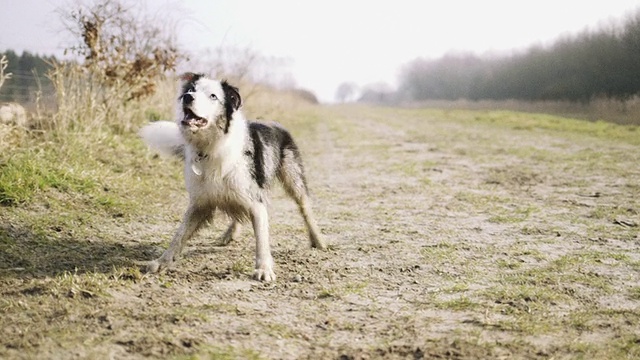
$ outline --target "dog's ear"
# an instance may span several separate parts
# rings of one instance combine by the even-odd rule
[[[227,117],[229,118],[232,113],[240,108],[242,104],[242,100],[238,88],[235,87],[227,83],[226,80],[221,83],[224,92],[225,98],[225,105],[227,108]]]
[[[179,77],[180,80],[184,82],[192,82],[196,81],[200,78],[204,76],[204,74],[199,73],[188,72],[181,74]]]
[[[225,80],[221,82],[221,85],[224,93],[225,99],[224,107],[225,107],[226,122],[224,132],[227,133],[229,129],[230,123],[232,120],[233,113],[239,109],[242,105],[242,101],[241,97],[237,88],[229,84]]]

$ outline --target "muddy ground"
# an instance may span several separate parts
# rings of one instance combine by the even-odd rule
[[[125,199],[103,211],[83,211],[82,196],[59,190],[45,191],[38,200],[0,208],[0,358],[98,358],[307,359],[639,358],[640,350],[640,130],[520,113],[484,111],[403,110],[362,107],[331,107],[310,109],[300,116],[281,119],[292,131],[302,149],[317,217],[330,248],[326,251],[310,250],[300,215],[279,187],[274,189],[270,208],[272,241],[278,281],[264,284],[251,279],[255,244],[250,226],[244,228],[240,239],[223,248],[214,244],[228,222],[222,216],[190,242],[180,262],[162,274],[141,274],[138,265],[159,255],[175,231],[187,203],[178,161],[152,157],[142,146],[124,149],[130,156],[106,158],[101,167],[122,167],[103,183],[135,183],[112,190]]]

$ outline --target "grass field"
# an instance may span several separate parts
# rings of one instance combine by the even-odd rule
[[[187,203],[179,162],[152,156],[132,132],[70,135],[63,139],[28,139],[0,154],[0,358],[54,358],[309,359],[429,359],[519,358],[536,359],[640,359],[640,128],[580,121],[550,116],[501,111],[435,110],[337,106],[333,107],[302,107],[277,119],[290,128],[302,148],[318,221],[331,248],[327,251],[311,250],[296,206],[276,187],[270,208],[277,282],[265,284],[251,280],[254,245],[253,234],[246,226],[240,239],[226,247],[213,246],[229,221],[217,215],[214,224],[191,241],[176,266],[162,274],[141,274],[138,265],[159,255],[175,231]],[[89,146],[82,136],[94,136]]]

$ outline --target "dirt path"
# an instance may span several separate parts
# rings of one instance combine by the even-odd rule
[[[512,113],[418,111],[347,107],[320,109],[316,120],[289,121],[302,147],[319,223],[331,246],[327,252],[310,250],[297,208],[276,188],[270,210],[277,282],[264,284],[251,280],[254,241],[250,230],[245,227],[240,240],[222,248],[211,244],[227,223],[222,218],[192,241],[180,263],[161,275],[139,275],[131,262],[151,258],[168,242],[186,202],[186,196],[176,187],[137,222],[107,222],[95,232],[113,232],[117,238],[107,240],[134,253],[111,270],[42,277],[22,277],[7,269],[2,274],[2,309],[7,315],[1,323],[0,355],[9,358],[119,358],[166,357],[310,359],[433,358],[615,358],[640,356],[640,260],[638,230],[640,207],[640,150],[637,145],[564,131],[504,120]]]

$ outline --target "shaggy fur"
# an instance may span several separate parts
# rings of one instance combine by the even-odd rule
[[[300,152],[289,132],[276,123],[263,123],[247,121],[240,110],[242,102],[238,89],[223,81],[212,80],[201,74],[188,73],[181,76],[182,83],[178,100],[177,122],[158,121],[144,127],[140,134],[151,147],[165,153],[181,157],[185,160],[184,174],[190,202],[182,223],[169,246],[160,258],[149,263],[147,271],[155,272],[168,267],[177,259],[186,243],[202,226],[211,221],[215,210],[220,209],[231,217],[232,223],[222,237],[221,242],[226,245],[236,236],[240,228],[239,223],[248,220],[252,223],[256,240],[256,255],[254,278],[263,281],[275,280],[274,266],[269,243],[269,223],[267,210],[268,190],[276,178],[281,182],[288,195],[296,202],[305,221],[312,247],[324,249],[324,244],[312,212]]]

